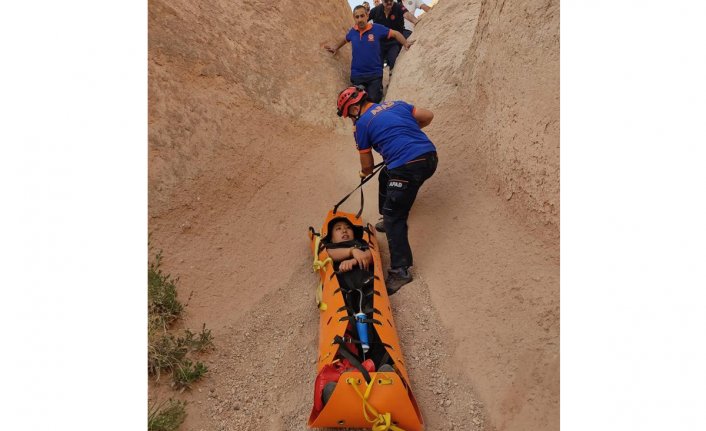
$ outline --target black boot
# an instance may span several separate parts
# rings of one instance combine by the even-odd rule
[[[386,288],[388,295],[392,295],[398,291],[401,287],[413,280],[412,274],[407,267],[402,267],[400,268],[393,268],[388,271],[388,275],[385,280]]]
[[[386,232],[385,229],[383,221],[384,220],[383,217],[380,217],[379,221],[375,224],[375,227],[376,231],[384,233]]]

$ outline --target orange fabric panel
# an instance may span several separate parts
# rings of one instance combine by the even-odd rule
[[[388,385],[375,383],[369,399],[371,405],[381,413],[391,413],[393,421],[406,431],[423,430],[423,420],[412,391],[409,378],[384,281],[384,275],[377,237],[366,232],[362,237],[369,243],[373,259],[375,280],[373,288],[378,293],[373,296],[373,305],[381,314],[374,313],[373,318],[379,321],[374,327],[382,342],[391,346],[387,350],[394,363],[398,373],[390,372],[379,374],[392,379],[392,384]],[[344,305],[343,295],[335,290],[339,288],[338,278],[334,275],[333,265],[329,264],[318,273],[323,285],[322,301],[328,305],[325,311],[320,310],[319,337],[319,350],[317,360],[317,373],[326,365],[334,361],[338,348],[332,341],[336,335],[343,336],[349,322],[338,320],[347,315],[345,309],[339,312],[335,311]],[[363,417],[363,403],[359,396],[346,381],[347,377],[353,376],[360,380],[359,390],[364,394],[366,386],[361,374],[357,371],[344,373],[340,378],[335,393],[323,409],[315,418],[313,409],[309,421],[309,427],[333,427],[338,428],[355,427],[370,428],[371,424]],[[329,221],[336,217],[345,217],[354,224],[363,226],[362,220],[349,213],[329,211],[321,229],[321,238],[326,236]],[[328,257],[328,252],[322,247],[317,257],[322,261]],[[315,242],[314,236],[310,234],[312,249]],[[374,227],[368,224],[368,228],[375,233]]]
[[[370,374],[374,383],[368,399],[370,405],[381,414],[390,413],[393,422],[406,431],[420,431],[424,429],[422,420],[415,402],[401,381],[399,376],[392,372]],[[346,380],[350,377],[357,379],[357,388],[363,395],[366,390],[366,382],[358,371],[343,373],[339,379],[332,397],[316,418],[310,417],[308,425],[315,428],[322,427],[347,428],[370,428],[371,424],[366,419],[363,412],[363,404],[360,397]],[[381,378],[392,380],[391,384],[380,384]],[[372,415],[368,411],[368,416],[372,419]]]

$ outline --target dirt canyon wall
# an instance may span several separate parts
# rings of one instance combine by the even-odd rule
[[[359,164],[349,122],[335,116],[335,96],[349,82],[350,46],[331,56],[322,45],[343,36],[353,23],[347,1],[272,0],[149,0],[149,227],[152,245],[164,251],[165,270],[179,276],[179,296],[188,303],[184,326],[195,328],[205,322],[215,335],[216,351],[205,359],[211,369],[199,389],[177,395],[189,401],[186,429],[303,430],[310,407],[318,326],[307,226],[318,226],[329,208],[357,184]],[[411,380],[428,429],[521,430],[559,430],[559,3],[552,0],[440,0],[421,19],[413,35],[414,45],[400,55],[385,99],[402,99],[434,111],[434,122],[425,130],[439,150],[439,171],[422,187],[409,220],[415,280],[391,298],[404,352],[411,366]],[[376,182],[366,188],[365,221],[376,221]],[[163,395],[164,385],[150,381],[150,396]],[[251,377],[254,363],[259,364],[257,378]],[[385,240],[382,235],[383,261],[387,261]]]

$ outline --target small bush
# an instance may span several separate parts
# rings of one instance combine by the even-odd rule
[[[188,346],[189,350],[198,352],[202,353],[205,352],[213,347],[211,331],[207,329],[204,324],[200,333],[196,334],[187,329],[185,331],[185,336],[183,340],[184,344]]]
[[[181,362],[185,357],[189,350],[184,344],[182,339],[178,339],[167,333],[158,335],[154,335],[150,338],[150,342],[148,348],[148,370],[149,374],[155,376],[158,381],[162,370],[171,370]]]
[[[187,402],[183,402],[169,399],[168,404],[163,403],[158,406],[153,405],[149,410],[148,415],[148,431],[175,431],[184,422],[186,415],[185,406]]]
[[[165,274],[160,270],[162,256],[161,251],[155,256],[155,261],[149,264],[148,273],[148,309],[150,324],[151,327],[160,328],[165,330],[180,317],[183,310],[183,306],[177,299],[176,283],[178,282],[178,278],[172,278],[169,274]]]
[[[202,363],[197,361],[195,365],[189,360],[183,360],[173,369],[173,383],[175,387],[182,390],[190,388],[191,384],[201,378],[209,369]]]
[[[195,366],[187,357],[192,352],[202,353],[213,347],[211,331],[207,329],[204,324],[200,332],[196,333],[186,329],[183,336],[176,336],[168,331],[170,326],[180,318],[184,307],[178,300],[176,285],[178,278],[173,278],[168,274],[164,274],[161,269],[162,253],[156,253],[154,262],[149,264],[148,273],[148,310],[149,316],[148,325],[148,374],[159,380],[162,371],[171,371],[173,378],[173,386],[183,390],[190,387],[192,383],[202,377],[209,370],[203,363],[197,362]]]

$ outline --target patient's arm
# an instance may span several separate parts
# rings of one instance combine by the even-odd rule
[[[339,248],[327,249],[328,254],[332,258],[334,262],[341,262],[340,270],[344,272],[350,270],[353,266],[357,265],[361,268],[367,270],[372,262],[372,254],[370,250],[362,250],[353,247]]]
[[[334,262],[340,262],[352,258],[352,251],[355,247],[350,247],[346,248],[327,248],[327,252]]]

